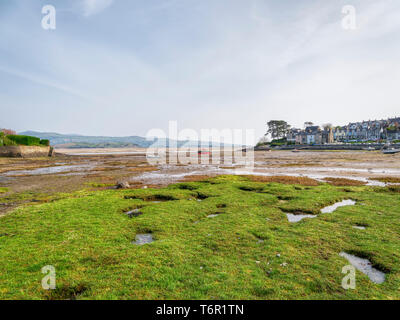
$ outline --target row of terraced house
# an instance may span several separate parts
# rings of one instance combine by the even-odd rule
[[[322,128],[318,126],[309,126],[304,129],[291,128],[288,132],[286,141],[298,144],[322,144],[354,142],[368,142],[393,141],[400,140],[400,117],[390,119],[384,120],[378,120],[350,123],[344,126],[328,127]]]

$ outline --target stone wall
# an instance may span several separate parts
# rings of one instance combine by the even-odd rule
[[[29,146],[4,146],[0,147],[0,157],[15,157],[24,158],[39,157],[43,157],[52,156],[52,152],[53,148],[51,147]]]
[[[335,144],[313,145],[309,145],[305,144],[307,145],[292,145],[276,147],[273,149],[280,150],[291,150],[295,149],[310,150],[364,150],[367,148],[372,148],[376,150],[380,150],[386,145],[384,144]],[[400,148],[400,144],[393,144],[390,146],[396,148]]]

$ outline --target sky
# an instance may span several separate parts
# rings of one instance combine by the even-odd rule
[[[70,0],[0,1],[0,126],[20,131],[31,130],[51,132],[117,136],[144,135],[151,129],[167,130],[169,121],[178,121],[178,129],[253,129],[257,138],[264,134],[268,120],[283,119],[295,127],[302,127],[307,120],[320,125],[327,123],[343,125],[353,121],[400,116],[400,0],[297,0]],[[53,5],[56,10],[56,30],[42,29],[43,5]],[[356,30],[343,29],[342,20],[346,15],[342,11],[344,5],[352,5],[356,10]]]

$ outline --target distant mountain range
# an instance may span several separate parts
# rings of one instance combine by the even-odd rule
[[[185,144],[186,147],[208,147],[211,142],[197,141],[178,141],[167,139],[159,139],[147,140],[146,138],[138,136],[119,137],[97,136],[87,136],[72,134],[64,134],[43,132],[26,131],[18,134],[27,135],[50,140],[50,145],[61,148],[115,148],[134,147],[147,148],[151,146],[158,147],[169,146],[170,144],[175,145],[175,143],[179,147]],[[212,147],[223,146],[223,144],[212,142]]]

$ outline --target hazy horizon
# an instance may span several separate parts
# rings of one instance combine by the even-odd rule
[[[320,2],[314,0],[294,1],[231,0],[211,1],[173,0],[155,1],[97,0],[51,0],[31,2],[16,0],[0,4],[0,126],[18,131],[34,131],[97,136],[145,136],[148,130],[158,128],[167,131],[169,120],[176,120],[180,129],[190,128],[197,130],[211,128],[254,129],[257,137],[263,136],[268,119],[282,119],[296,127],[302,127],[305,121],[343,125],[355,121],[382,119],[398,116],[400,72],[398,58],[400,54],[400,2],[393,0],[365,0]],[[57,30],[44,30],[41,25],[43,5],[54,5],[57,13]],[[345,30],[342,26],[342,7],[349,4],[356,8],[357,30]]]

